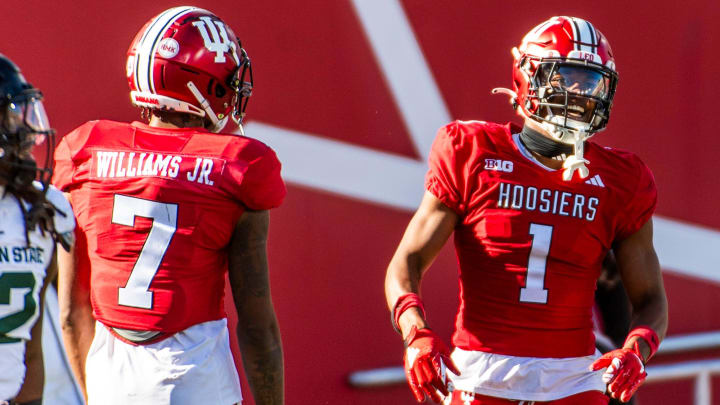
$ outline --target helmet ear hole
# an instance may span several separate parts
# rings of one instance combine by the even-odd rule
[[[207,93],[211,95],[213,95],[218,98],[223,98],[227,93],[227,91],[223,85],[215,80],[216,79],[210,79],[210,80],[207,87]]]
[[[225,87],[218,83],[215,87],[215,92],[214,92],[216,97],[220,98],[224,97],[227,93]]]

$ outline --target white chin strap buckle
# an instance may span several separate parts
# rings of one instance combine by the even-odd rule
[[[583,157],[584,149],[584,140],[588,138],[586,135],[585,131],[578,130],[580,131],[574,131],[574,154],[566,158],[563,164],[564,171],[563,172],[563,181],[570,181],[573,177],[575,171],[577,170],[581,179],[588,177],[589,171],[585,164],[591,163]]]
[[[588,177],[589,173],[589,169],[585,165],[589,163],[589,161],[585,159],[579,159],[575,156],[569,156],[563,164],[563,168],[566,168],[563,172],[563,180],[567,181],[571,180],[575,171],[578,171],[581,179]]]

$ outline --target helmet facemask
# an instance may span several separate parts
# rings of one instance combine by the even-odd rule
[[[72,243],[72,233],[60,235],[55,229],[54,215],[68,216],[46,199],[52,174],[52,153],[54,149],[54,130],[50,127],[42,101],[42,95],[40,91],[27,85],[27,87],[15,96],[7,95],[0,103],[0,175],[5,187],[4,192],[15,195],[20,209],[23,214],[27,247],[31,245],[30,232],[38,227],[43,236],[46,232],[68,252]],[[32,155],[33,147],[45,143],[44,167],[38,167]],[[39,189],[32,182],[37,179],[42,185]],[[26,206],[20,199],[31,205]]]
[[[245,50],[240,45],[240,63],[233,74],[228,77],[227,85],[235,92],[233,99],[233,103],[234,107],[230,114],[231,118],[240,129],[241,134],[243,132],[242,127],[243,120],[245,116],[245,110],[252,92],[254,83],[251,62]]]
[[[551,57],[545,58],[526,55],[519,63],[522,71],[528,78],[528,92],[522,112],[527,112],[527,117],[539,123],[543,129],[559,142],[573,145],[574,153],[564,159],[563,166],[565,170],[562,177],[567,181],[571,180],[574,172],[578,171],[581,178],[586,178],[590,173],[585,165],[590,162],[584,158],[584,142],[598,132],[604,129],[608,121],[617,83],[617,73],[610,68],[583,60],[569,59]]]
[[[32,182],[37,178],[43,185],[43,189],[47,188],[51,177],[52,153],[54,146],[54,130],[50,128],[46,113],[42,101],[42,95],[38,89],[30,88],[7,100],[0,113],[0,169],[7,184],[12,188],[21,191],[32,189]],[[45,142],[45,167],[38,168],[31,154],[32,148]]]
[[[539,122],[558,141],[571,144],[575,143],[576,132],[581,133],[583,140],[604,129],[607,124],[617,81],[617,74],[608,68],[583,61],[575,62],[557,58],[529,58],[522,63],[537,65],[530,77],[530,84],[527,102],[531,108],[527,108],[531,113],[529,117]]]

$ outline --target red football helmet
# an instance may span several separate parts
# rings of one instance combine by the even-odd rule
[[[603,130],[607,124],[618,79],[613,55],[608,41],[590,22],[576,17],[557,16],[550,19],[533,28],[523,39],[519,48],[513,48],[513,90],[497,88],[494,93],[502,92],[511,95],[513,107],[520,109],[521,114],[537,122],[552,136],[560,142],[574,145],[574,154],[566,158],[563,165],[566,169],[563,176],[565,180],[571,180],[574,170],[579,170],[581,178],[587,177],[589,171],[585,166],[588,161],[583,158],[583,142],[597,132]]]
[[[229,116],[240,126],[252,90],[253,82],[250,60],[231,28],[215,15],[207,10],[186,6],[168,9],[150,20],[138,33],[129,48],[126,68],[132,103],[138,107],[187,113],[206,118],[210,131],[219,132],[225,127]]]
[[[551,18],[532,29],[523,39],[519,48],[514,48],[513,84],[516,97],[514,101],[525,115],[537,121],[551,124],[557,132],[562,130],[581,131],[590,134],[604,129],[608,121],[618,79],[613,54],[608,41],[590,22],[579,18],[562,16]],[[557,135],[560,140],[569,143],[570,139]]]

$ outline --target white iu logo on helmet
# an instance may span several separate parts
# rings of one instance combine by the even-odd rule
[[[205,16],[201,16],[199,21],[193,22],[193,26],[197,27],[204,41],[205,47],[211,52],[217,53],[213,62],[220,63],[226,63],[225,53],[229,51],[239,65],[236,52],[236,44],[229,40],[225,26],[222,22],[217,20],[213,21],[211,17]],[[232,47],[232,53],[230,50]]]

